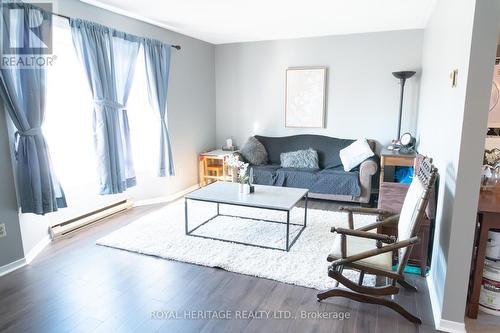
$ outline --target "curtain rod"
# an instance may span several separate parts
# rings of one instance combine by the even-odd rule
[[[61,14],[55,13],[52,12],[51,14],[68,20],[69,22],[70,18],[70,17]],[[179,45],[171,45],[171,47],[177,49],[175,50],[180,50],[181,48],[181,46]]]

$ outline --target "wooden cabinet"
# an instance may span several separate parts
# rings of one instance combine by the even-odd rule
[[[500,185],[490,190],[482,190],[480,193],[478,208],[478,218],[476,224],[476,234],[473,252],[473,259],[471,267],[471,273],[470,277],[467,307],[467,316],[477,320],[479,303],[486,253],[486,249],[488,241],[488,232],[492,229],[500,229]]]
[[[381,164],[380,183],[378,203],[378,208],[384,209],[396,214],[400,212],[410,184],[390,182],[384,180],[385,174],[383,169],[387,166],[414,166],[416,157],[416,154],[400,154],[397,152],[386,150],[381,151]],[[421,275],[425,276],[428,258],[428,251],[431,228],[431,219],[425,218],[421,225],[418,235],[420,242],[413,247],[410,258],[408,263],[412,265],[420,267]],[[384,227],[380,232],[391,235],[397,236],[397,223],[395,225]],[[434,202],[427,208],[427,216],[433,217],[433,212]],[[432,193],[430,201],[434,200],[434,196]]]
[[[424,219],[420,228],[418,235],[420,242],[413,246],[409,260],[408,259],[408,264],[415,266],[420,268],[420,275],[424,277],[426,276],[427,263],[428,255],[429,235],[430,231],[430,222],[428,219]],[[391,226],[383,227],[379,232],[384,234],[397,236],[398,230],[397,225]]]

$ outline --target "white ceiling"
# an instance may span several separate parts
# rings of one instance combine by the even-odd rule
[[[269,0],[80,0],[88,3],[151,23],[199,39],[215,44],[332,35],[410,29],[421,29],[425,27],[436,0]]]

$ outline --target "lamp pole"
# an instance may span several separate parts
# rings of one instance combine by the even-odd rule
[[[400,95],[399,114],[398,123],[397,138],[395,139],[399,139],[401,135],[401,127],[402,113],[403,105],[404,91],[405,83],[407,79],[412,77],[416,72],[414,71],[400,71],[398,72],[394,72],[392,73],[394,77],[398,78],[400,80],[401,88]]]

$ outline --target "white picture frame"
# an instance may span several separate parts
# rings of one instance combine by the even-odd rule
[[[285,106],[285,127],[290,128],[325,128],[326,91],[327,71],[327,67],[291,67],[286,69]]]

